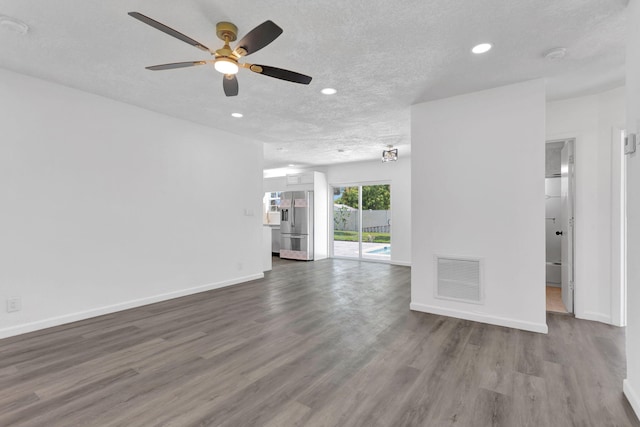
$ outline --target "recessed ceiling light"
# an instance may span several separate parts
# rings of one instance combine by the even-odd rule
[[[332,95],[337,93],[337,90],[333,88],[325,88],[321,90],[321,93],[327,95]]]
[[[489,43],[482,43],[477,45],[472,48],[472,52],[475,54],[480,54],[485,53],[492,49],[492,45]]]
[[[6,28],[21,34],[26,34],[29,30],[29,26],[23,22],[11,17],[0,15],[0,27]]]
[[[295,167],[295,165],[293,164],[288,164],[288,167]]]
[[[231,114],[232,117],[237,118],[242,118],[243,116],[243,114],[235,112]]]

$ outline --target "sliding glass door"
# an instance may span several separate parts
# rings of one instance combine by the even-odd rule
[[[391,188],[389,184],[377,184],[375,185],[367,185],[337,186],[333,188],[333,232],[332,253],[335,258],[351,258],[384,261],[390,260],[391,248],[391,211],[390,206]]]

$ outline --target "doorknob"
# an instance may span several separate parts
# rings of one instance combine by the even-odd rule
[[[563,235],[563,231],[556,231],[555,234],[558,235]]]

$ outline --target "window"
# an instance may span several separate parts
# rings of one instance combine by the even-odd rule
[[[281,192],[270,192],[272,193],[267,193],[265,194],[265,198],[267,202],[267,211],[270,212],[279,212],[280,210],[280,200]]]

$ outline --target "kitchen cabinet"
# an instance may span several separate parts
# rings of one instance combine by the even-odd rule
[[[271,229],[272,239],[271,241],[272,253],[280,254],[280,227],[271,226]]]
[[[263,226],[263,272],[272,270],[272,263],[271,242],[271,229],[267,226]]]

